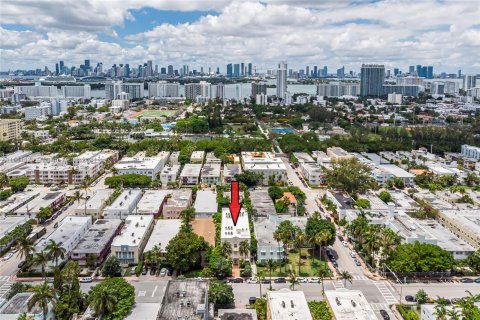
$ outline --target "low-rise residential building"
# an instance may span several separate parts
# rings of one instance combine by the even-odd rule
[[[241,208],[236,225],[233,223],[233,219],[230,212],[229,208],[223,208],[222,211],[221,236],[221,244],[227,242],[231,244],[232,250],[230,256],[232,259],[234,264],[238,264],[241,258],[242,259],[248,260],[249,255],[242,255],[239,250],[241,241],[245,241],[250,243],[250,231],[248,218],[248,214]]]
[[[1,217],[0,215],[0,239],[1,239],[11,232],[17,227],[24,225],[27,221],[27,218],[23,216],[7,216],[2,215]],[[7,247],[11,245],[15,240],[16,242],[16,238],[12,237],[11,241],[7,243],[4,242],[0,243],[0,251],[2,251]]]
[[[94,267],[100,265],[110,252],[112,242],[115,236],[119,233],[122,222],[120,219],[97,219],[94,224],[90,227],[72,251],[71,259],[77,261],[82,267],[91,263]]]
[[[169,152],[162,151],[155,156],[148,157],[142,152],[139,153],[132,157],[126,157],[122,158],[119,162],[114,165],[119,174],[138,174],[145,175],[149,177],[153,180],[155,180],[167,162],[169,157]]]
[[[457,210],[451,209],[453,210],[439,210],[438,214],[437,219],[443,226],[450,230],[453,234],[466,242],[472,246],[476,249],[480,249],[480,209],[473,209]]]
[[[52,303],[48,303],[47,314],[44,314],[42,308],[37,304],[31,309],[28,308],[28,303],[34,294],[35,293],[29,292],[21,292],[16,294],[9,300],[3,304],[0,304],[0,319],[5,320],[18,320],[24,313],[27,317],[27,319],[40,320],[55,320],[54,308]]]
[[[216,157],[213,152],[208,152],[206,155],[205,159],[205,163],[216,163],[221,164],[222,162],[222,160]]]
[[[221,171],[221,164],[219,163],[205,163],[202,168],[201,171],[201,183],[211,185],[219,185],[221,181],[220,177]]]
[[[327,150],[326,154],[330,157],[331,161],[333,161],[343,159],[349,159],[353,157],[350,153],[343,149],[339,147],[328,147]]]
[[[372,168],[372,175],[379,185],[384,185],[388,180],[396,178],[400,179],[404,182],[405,186],[409,186],[413,185],[413,179],[415,175],[406,171],[398,166],[391,164],[382,164],[376,166]]]
[[[174,190],[170,198],[167,198],[167,202],[164,205],[163,211],[163,215],[164,219],[178,219],[181,217],[180,214],[181,212],[191,206],[192,202],[192,190],[188,189],[180,189],[178,190]]]
[[[142,196],[142,191],[138,189],[125,189],[115,200],[112,204],[104,208],[104,219],[119,219],[123,220],[129,215],[133,213],[134,215],[137,208],[137,204]]]
[[[469,145],[462,145],[461,148],[461,153],[466,157],[475,159],[480,160],[480,148],[478,147],[473,146]]]
[[[116,237],[114,239],[111,245],[111,254],[116,257],[122,265],[130,265],[137,264],[140,260],[141,256],[152,231],[154,226],[154,219],[153,215],[131,215],[126,217],[125,222],[120,234]]]
[[[180,175],[180,185],[194,185],[199,183],[199,179],[201,170],[202,168],[202,164],[185,164],[182,171]]]
[[[66,193],[59,191],[57,192],[50,192],[39,196],[26,203],[26,204],[17,209],[15,212],[18,215],[28,215],[33,218],[38,214],[41,208],[50,208],[54,211],[64,202],[66,198]]]
[[[152,232],[150,237],[144,249],[144,252],[147,252],[157,247],[160,253],[160,256],[163,260],[166,253],[166,248],[170,241],[179,233],[182,223],[182,219],[172,219],[168,220],[160,219],[155,221],[155,225]]]
[[[234,180],[236,175],[241,173],[241,166],[238,164],[226,164],[224,165],[223,176],[223,180],[224,184],[228,184],[233,180]]]
[[[203,164],[203,161],[205,157],[205,151],[193,151],[190,158],[190,163],[201,164]]]
[[[268,189],[264,188],[257,188],[250,191],[250,198],[254,211],[254,215],[257,217],[261,216],[266,217],[276,214],[276,210],[274,204],[272,200],[268,194]]]
[[[169,158],[168,162],[170,166],[177,165],[179,165],[179,157],[180,153],[179,151],[176,151],[172,152]]]
[[[299,164],[306,163],[315,163],[315,161],[308,153],[304,152],[293,152],[293,155],[298,162]]]
[[[361,290],[351,290],[341,288],[343,289],[331,290],[325,291],[326,301],[332,312],[335,319],[342,320],[366,320],[377,319],[377,317],[371,306],[363,294]]]
[[[273,235],[277,227],[277,223],[271,220],[270,217],[261,217],[254,220],[254,227],[255,237],[257,241],[257,261],[261,263],[265,263],[270,259],[275,262],[279,262],[283,260],[284,256],[284,252],[283,243],[275,240]]]
[[[180,280],[169,280],[161,304],[162,306],[156,318],[158,320],[177,320],[181,319],[204,320],[209,320],[209,307],[208,294],[209,284],[208,280],[186,279]]]
[[[178,164],[164,167],[160,174],[160,179],[163,186],[169,185],[167,184],[177,182],[180,171],[181,166]]]
[[[217,196],[215,192],[211,190],[198,190],[197,193],[195,202],[194,206],[195,210],[195,217],[211,217],[218,211]]]
[[[135,214],[146,215],[153,215],[157,217],[161,214],[162,210],[167,198],[171,193],[171,191],[161,190],[148,190],[144,192],[143,197],[139,201],[135,210]]]
[[[276,158],[273,153],[267,152],[242,152],[242,162],[244,171],[251,171],[255,173],[263,175],[262,185],[268,185],[270,178],[277,182],[285,182],[287,179],[287,171],[285,163],[280,158]]]
[[[87,203],[80,204],[76,207],[75,212],[76,215],[87,215],[92,216],[94,220],[98,219],[103,215],[103,210],[106,206],[108,202],[113,195],[114,191],[113,189],[95,189],[93,195],[85,202]]]
[[[72,251],[84,236],[92,224],[92,218],[89,216],[67,216],[61,221],[56,229],[48,236],[40,240],[35,247],[37,252],[45,250],[51,240],[58,244],[65,249],[65,260],[68,260]],[[54,266],[64,261],[59,257],[58,261],[50,261],[48,265]]]
[[[314,186],[318,186],[325,183],[324,174],[323,175],[323,170],[320,165],[316,163],[304,162],[300,164],[300,168],[304,177],[308,180],[309,184]]]
[[[7,199],[0,202],[0,216],[4,216],[11,215],[17,210],[36,197],[41,193],[37,191],[27,191],[25,192],[18,192],[12,195]]]
[[[267,291],[267,319],[274,320],[298,319],[307,320],[311,320],[313,319],[306,299],[303,291],[291,291],[286,288],[284,288],[277,291]],[[375,318],[369,318],[374,320]]]

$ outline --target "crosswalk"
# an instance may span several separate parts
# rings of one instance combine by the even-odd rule
[[[7,281],[8,282],[4,282],[0,287],[0,298],[4,297],[10,290],[10,289],[13,284],[13,282]]]
[[[3,281],[9,281],[10,280],[10,276],[0,276],[0,282]]]
[[[381,281],[373,281],[373,282],[384,298],[389,305],[398,303],[398,299],[396,298],[394,293],[388,288],[385,282]]]
[[[369,278],[363,275],[353,275],[352,278],[354,280],[370,280]]]
[[[335,280],[337,281],[333,281],[332,283],[335,289],[340,289],[345,288],[343,282],[344,281],[339,280]]]

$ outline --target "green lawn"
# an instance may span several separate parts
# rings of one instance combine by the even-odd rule
[[[325,260],[320,261],[318,258],[318,251],[313,261],[312,262],[311,250],[308,248],[304,248],[300,250],[302,255],[300,270],[300,274],[297,276],[305,277],[309,277],[307,276],[313,277],[317,276],[318,270],[320,268],[324,268],[328,269],[328,266]],[[295,250],[291,250],[288,255],[290,264],[291,264],[293,270],[298,274],[298,252]]]
[[[279,266],[274,270],[272,270],[272,277],[288,277],[289,273],[288,265],[286,271],[285,270],[285,266]],[[258,273],[258,272],[262,271],[267,279],[268,279],[270,275],[269,271],[266,267],[257,265],[257,275]]]

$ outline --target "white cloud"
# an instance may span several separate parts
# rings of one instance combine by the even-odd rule
[[[372,3],[357,1],[355,5],[349,5],[347,0],[337,1],[296,0],[268,0],[260,2],[230,1],[225,0],[211,1],[198,0],[156,1],[113,0],[101,1],[90,0],[73,2],[66,6],[61,0],[46,1],[4,0],[2,22],[7,23],[32,25],[31,16],[39,16],[35,21],[36,30],[46,30],[45,37],[37,32],[20,33],[1,28],[2,38],[17,39],[6,45],[1,42],[2,64],[11,67],[33,67],[43,63],[53,63],[61,58],[77,65],[86,58],[106,63],[128,63],[135,65],[150,59],[162,66],[168,63],[191,65],[192,69],[204,65],[225,69],[225,64],[231,62],[252,62],[261,70],[274,67],[278,60],[288,60],[290,66],[297,68],[315,64],[320,66],[327,65],[332,69],[345,65],[347,69],[358,70],[362,62],[373,62],[384,63],[389,67],[405,68],[411,64],[434,64],[436,71],[452,71],[462,68],[474,67],[478,69],[478,53],[480,49],[480,30],[473,25],[480,20],[480,8],[475,1],[438,2],[434,0],[415,1],[411,0],[399,1],[388,0]],[[126,19],[132,19],[131,10],[148,7],[165,10],[218,10],[218,14],[204,16],[192,23],[158,25],[143,33],[133,34],[118,40],[122,45],[100,41],[96,35],[101,32],[115,35],[112,26],[121,26]]]

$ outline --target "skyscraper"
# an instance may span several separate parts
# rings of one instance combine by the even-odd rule
[[[305,73],[308,78],[310,75],[310,73],[309,66],[306,66]]]
[[[384,65],[379,65],[371,64],[373,65],[363,64],[361,68],[360,95],[363,96],[383,96],[383,85],[385,78],[385,69]]]
[[[285,98],[285,94],[287,90],[287,61],[283,61],[278,64],[277,77],[277,82],[276,86],[277,92],[277,98],[284,100]]]
[[[59,75],[59,65],[57,62],[55,66],[56,74],[57,75]]]
[[[415,66],[409,66],[409,74],[412,75],[414,74],[415,70]]]
[[[313,76],[315,79],[318,75],[318,73],[317,66],[314,66],[313,71]]]
[[[59,64],[60,74],[64,73],[64,66],[65,68],[64,64],[64,61],[60,61]]]
[[[243,62],[241,64],[240,71],[240,75],[243,76],[245,75],[245,66]]]
[[[84,63],[85,69],[85,71],[89,71],[91,67],[90,65],[90,61],[89,59],[85,59]]]
[[[248,63],[248,76],[252,76],[252,67],[253,69],[252,63]]]
[[[226,74],[228,78],[231,78],[233,75],[233,68],[231,63],[229,64],[227,64],[227,70]]]
[[[339,78],[343,79],[344,78],[345,70],[343,65],[342,68],[337,69],[337,78]]]
[[[463,75],[463,90],[466,91],[476,86],[476,76],[474,75],[470,75],[467,74]]]
[[[167,74],[169,75],[173,75],[174,73],[173,65],[168,65],[167,70]]]
[[[328,77],[328,70],[327,66],[324,66],[323,69],[323,77]]]
[[[233,72],[233,76],[235,77],[239,77],[240,75],[240,65],[238,64],[234,64]]]
[[[399,69],[398,68],[394,68],[394,74],[396,77],[399,73]]]
[[[427,72],[426,77],[429,79],[433,79],[433,66],[428,66],[427,68]]]

